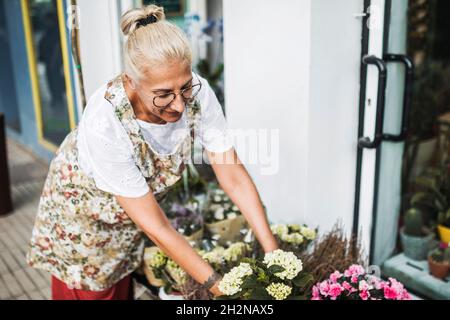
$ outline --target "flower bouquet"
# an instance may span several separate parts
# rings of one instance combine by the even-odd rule
[[[277,239],[281,249],[287,251],[291,251],[295,253],[299,253],[305,250],[313,240],[315,240],[317,236],[317,231],[313,229],[309,228],[305,225],[295,224],[272,224],[270,227],[273,233]]]
[[[203,235],[203,218],[200,212],[198,207],[198,203],[194,200],[190,200],[182,205],[176,202],[171,204],[170,209],[166,212],[168,217],[171,222],[172,226],[180,233],[185,236],[188,241],[198,242],[202,239]]]
[[[143,262],[143,270],[150,284],[156,287],[162,287],[165,294],[178,293],[186,281],[188,277],[187,273],[165,254],[162,250],[155,246],[145,248]]]
[[[307,283],[312,281],[311,277],[308,273],[302,272],[302,261],[296,257],[294,253],[278,249],[265,255],[263,259],[244,258],[238,265],[225,274],[219,284],[219,289],[225,294],[217,299],[268,300],[305,299],[304,288]]]
[[[411,300],[410,295],[401,283],[390,277],[388,281],[384,281],[373,275],[367,274],[361,265],[352,265],[342,273],[336,271],[330,275],[329,279],[323,281],[313,286],[312,293],[312,300]]]
[[[208,196],[208,203],[205,214],[206,227],[211,235],[212,239],[216,240],[218,243],[223,245],[228,242],[232,242],[240,240],[241,233],[240,232],[246,225],[245,217],[242,215],[237,206],[232,203],[231,199],[227,196],[223,190],[216,186],[210,189]]]
[[[209,263],[213,267],[215,271],[222,274],[228,272],[231,268],[235,266],[244,258],[250,256],[251,252],[251,247],[247,243],[241,242],[236,242],[231,244],[227,247],[219,246],[214,247],[211,251],[200,250],[199,253],[203,259]]]

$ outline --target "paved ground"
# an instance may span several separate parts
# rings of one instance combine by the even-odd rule
[[[6,216],[0,217],[0,299],[50,299],[50,277],[46,272],[28,267],[25,261],[25,255],[29,238],[30,238],[40,194],[43,186],[48,166],[44,161],[37,159],[34,155],[8,139],[7,144],[10,177],[14,211]]]
[[[39,201],[39,197],[43,187],[48,168],[48,164],[18,144],[8,139],[7,144],[9,168],[11,183],[11,189],[14,207],[14,211],[6,216],[0,216],[0,300],[9,299],[50,299],[51,295],[50,286],[50,277],[47,272],[28,267],[25,260],[28,242],[30,238]],[[151,299],[151,296],[145,288],[136,284],[135,298],[144,300]]]

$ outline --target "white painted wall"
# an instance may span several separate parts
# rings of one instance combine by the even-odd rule
[[[283,4],[273,5],[273,1],[263,0],[226,0],[224,4],[224,47],[226,110],[229,128],[256,129],[279,129],[280,141],[279,172],[275,175],[265,176],[260,174],[261,165],[246,165],[254,180],[268,209],[269,217],[272,221],[286,222],[295,221],[304,218],[307,210],[308,180],[309,112],[310,99],[309,86],[310,75],[311,19],[311,0],[283,1]],[[242,146],[236,145],[238,155],[246,152]]]
[[[78,4],[80,8],[80,45],[81,57],[83,68],[83,77],[87,100],[100,85],[110,79],[120,72],[122,67],[121,56],[121,37],[119,21],[120,17],[120,7],[118,1],[114,0],[104,1],[79,0]]]
[[[307,210],[304,214],[307,221],[318,223],[323,230],[330,229],[337,219],[341,219],[347,230],[352,230],[355,188],[360,76],[361,36],[361,20],[354,17],[354,13],[363,12],[363,1],[357,0],[313,0],[311,6],[310,89],[310,104],[305,106],[308,110],[309,134],[308,149],[304,151],[308,159],[308,183]]]
[[[266,205],[270,219],[275,222],[304,222],[328,230],[340,218],[350,232],[352,226],[356,163],[357,128],[361,39],[361,21],[352,15],[362,12],[362,0],[283,0],[274,5],[270,0],[226,0],[224,4],[224,45],[226,103],[228,123],[231,128],[258,128],[279,129],[280,142],[279,171],[276,175],[266,176],[260,174],[261,165],[247,165]],[[237,145],[238,154],[245,154],[244,146]]]

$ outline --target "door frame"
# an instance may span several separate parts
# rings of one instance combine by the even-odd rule
[[[376,232],[377,208],[377,202],[379,190],[379,182],[381,151],[380,146],[373,150],[357,147],[356,174],[352,234],[369,250],[368,255],[369,265],[373,260],[374,247],[375,245],[374,240]],[[365,129],[367,122],[367,110],[370,105],[375,106],[377,99],[369,92],[377,91],[370,87],[373,83],[368,84],[369,77],[373,77],[378,71],[373,68],[370,70],[368,65],[362,63],[363,57],[369,54],[373,54],[382,59],[388,39],[390,17],[391,0],[364,0],[364,11],[365,15],[362,18],[362,34],[361,57],[360,86],[358,132],[357,139],[368,135]],[[375,4],[382,4],[380,18],[382,17],[384,21],[380,24],[381,32],[372,32],[368,26],[371,17],[370,8]],[[363,186],[370,191],[365,194],[371,194],[371,200],[365,199],[362,191]],[[369,206],[362,210],[360,205],[366,201],[372,202]],[[374,41],[373,37],[378,37],[375,41],[382,42],[371,47],[371,40]],[[362,221],[362,215],[366,214],[365,220],[371,225],[365,225]],[[372,161],[365,167],[363,162],[369,158]],[[372,179],[366,183],[363,178],[368,177]],[[370,155],[364,154],[371,151]],[[368,119],[374,122],[375,119]],[[368,100],[373,102],[368,104]]]
[[[42,101],[40,96],[39,81],[37,70],[37,64],[35,48],[33,42],[33,32],[30,15],[29,0],[21,0],[21,4],[24,32],[27,54],[29,74],[31,83],[33,103],[34,105],[38,142],[41,145],[46,149],[52,152],[56,152],[58,146],[44,137],[43,126],[42,105]],[[69,52],[64,10],[65,0],[56,0],[57,8],[58,21],[60,36],[64,73],[68,112],[70,129],[74,129],[76,125],[75,114],[75,100],[73,91],[73,87],[71,71],[71,62],[69,58]]]

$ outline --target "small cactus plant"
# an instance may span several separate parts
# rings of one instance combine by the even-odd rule
[[[408,236],[420,237],[424,236],[424,225],[422,212],[416,208],[411,208],[406,211],[404,219],[405,229],[405,234],[410,235]]]
[[[444,251],[444,261],[446,261],[449,265],[450,263],[450,247],[447,247]]]

